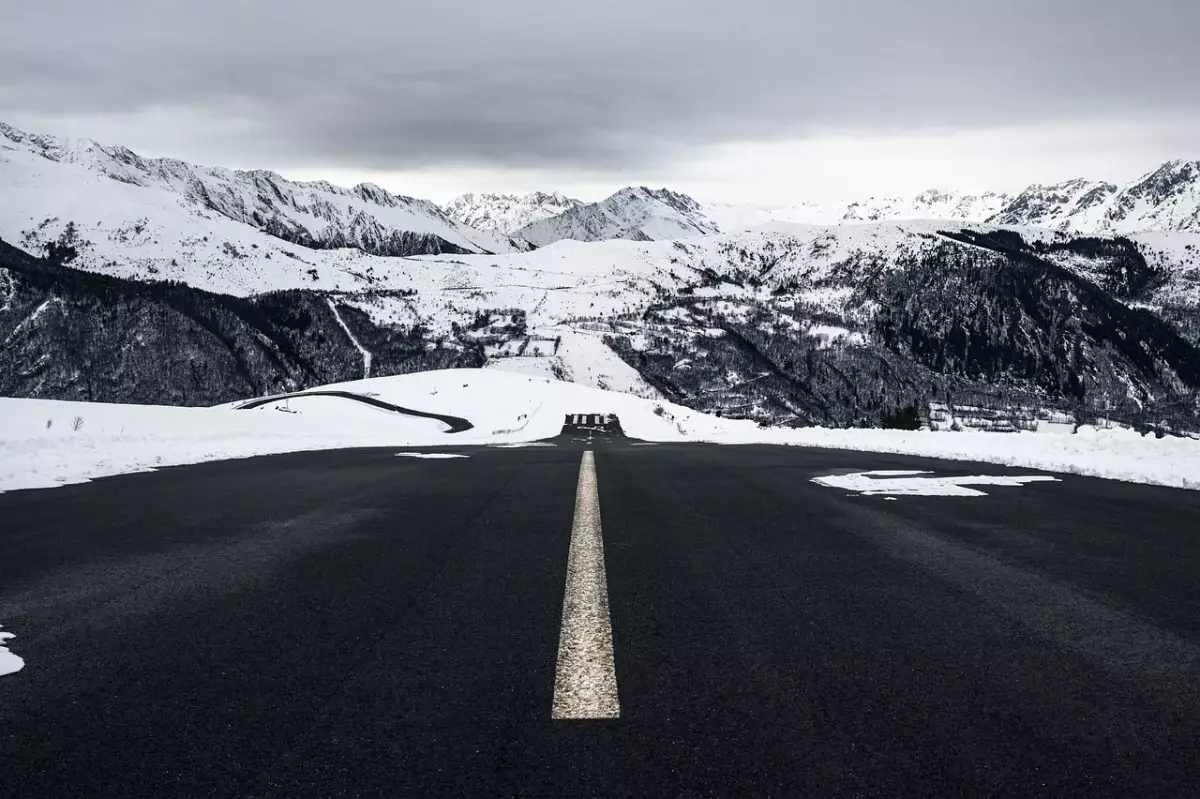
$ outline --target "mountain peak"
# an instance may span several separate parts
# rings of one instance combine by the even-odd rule
[[[948,201],[954,198],[953,192],[933,187],[935,188],[929,188],[917,194],[915,199],[919,202],[924,203],[931,204]]]
[[[1111,183],[1078,178],[1053,185],[1034,184],[1024,191],[990,221],[997,224],[1045,227],[1073,233],[1126,233],[1149,229],[1200,231],[1200,161],[1173,160],[1166,162],[1131,184],[1121,187]]]
[[[1193,161],[1178,159],[1165,162],[1154,170],[1148,173],[1136,182],[1134,186],[1140,186],[1148,184],[1159,186],[1172,186],[1185,182],[1196,182],[1200,173],[1200,161]]]
[[[545,203],[552,203],[566,205],[576,201],[569,198],[560,192],[548,192],[536,191],[526,196],[532,201],[540,204]]]
[[[445,212],[454,220],[482,230],[492,230],[509,235],[533,222],[557,215],[582,204],[582,201],[570,198],[559,192],[535,191],[524,195],[512,194],[467,192],[456,197],[445,206]]]
[[[643,186],[628,186],[616,192],[601,202],[574,207],[556,216],[532,222],[514,233],[537,246],[544,246],[559,240],[598,241],[613,239],[644,241],[682,238],[722,232],[719,225],[706,215],[701,205],[691,197],[665,188],[653,189]]]
[[[666,188],[652,189],[645,186],[636,187],[627,187],[615,193],[610,199],[619,199],[623,201],[654,201],[665,204],[683,214],[698,213],[702,207],[696,200],[689,196]]]
[[[142,157],[126,146],[27,134],[5,124],[0,131],[13,155],[4,161],[11,174],[39,173],[51,162],[75,165],[96,176],[138,188],[137,192],[122,194],[121,207],[143,208],[147,219],[166,201],[179,203],[178,230],[203,228],[214,215],[255,228],[258,233],[312,249],[355,248],[374,255],[393,256],[447,252],[460,253],[514,252],[528,246],[494,234],[457,225],[430,202],[394,195],[369,182],[347,189],[323,181],[295,182],[267,170],[244,171],[195,165],[174,159]],[[58,225],[83,224],[83,220],[59,218],[54,198],[29,196],[27,212],[48,221],[34,238],[49,236]],[[89,222],[91,239],[128,236],[119,223],[116,230],[108,228],[110,221]],[[105,180],[88,184],[100,208],[112,202],[112,190]]]

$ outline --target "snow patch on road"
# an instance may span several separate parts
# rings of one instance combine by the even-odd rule
[[[24,660],[10,651],[3,643],[9,639],[15,637],[15,634],[0,631],[0,676],[14,673],[21,670],[24,666]]]
[[[401,452],[394,455],[397,457],[405,457],[423,459],[447,459],[468,458],[469,456],[461,454],[441,453],[428,453],[406,452]]]
[[[892,498],[899,496],[927,496],[972,497],[986,496],[986,493],[969,486],[995,486],[1016,487],[1035,482],[1058,482],[1059,478],[1038,475],[1028,476],[975,475],[940,477],[926,477],[934,472],[922,471],[869,471],[813,478],[812,482],[828,487],[852,491],[865,495],[882,495]]]
[[[718,443],[769,443],[916,456],[992,464],[1187,489],[1200,490],[1200,441],[1170,436],[1160,439],[1123,428],[1101,429],[1085,426],[1071,435],[1072,426],[1048,425],[1045,430],[1007,434],[978,431],[949,432],[808,428],[789,430],[752,431],[753,436],[720,434],[709,439]]]

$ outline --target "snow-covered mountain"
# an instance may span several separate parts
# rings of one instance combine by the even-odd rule
[[[599,241],[612,239],[655,240],[687,238],[721,232],[728,233],[751,229],[775,221],[823,225],[851,223],[929,219],[981,222],[999,212],[1011,198],[997,193],[970,194],[931,189],[909,198],[886,197],[824,202],[803,202],[783,208],[701,201],[666,189],[627,188],[599,203],[578,206],[560,214],[509,232],[540,246],[559,240]]]
[[[489,230],[511,235],[521,228],[538,221],[561,214],[585,204],[580,200],[574,199],[557,192],[534,192],[525,195],[484,193],[465,193],[455,198],[443,208],[447,214],[460,223],[479,230]]]
[[[204,167],[169,158],[143,158],[125,147],[30,134],[0,123],[0,236],[15,242],[31,230],[40,238],[54,237],[70,222],[82,238],[110,237],[132,229],[145,234],[144,220],[162,221],[168,208],[179,235],[204,230],[214,214],[310,249],[356,248],[375,255],[398,256],[427,253],[500,253],[518,251],[528,246],[493,231],[480,231],[455,221],[432,202],[393,194],[371,183],[348,189],[322,182],[293,182],[269,170],[238,171],[217,167]]]
[[[1127,233],[1139,231],[1181,231],[1200,232],[1200,161],[1177,160],[1168,162],[1124,187],[1080,178],[1051,186],[1031,185],[989,221],[997,224],[1045,227],[1072,233]]]
[[[599,203],[577,206],[562,214],[508,232],[542,246],[555,240],[601,241],[611,239],[658,240],[745,230],[775,221],[825,225],[922,220],[942,220],[1024,227],[1041,227],[1077,234],[1107,233],[1122,234],[1143,231],[1173,231],[1200,232],[1200,161],[1171,161],[1126,186],[1080,178],[1053,185],[1033,184],[1016,196],[992,191],[973,193],[933,188],[908,197],[885,196],[823,201],[801,201],[785,208],[698,201],[670,190],[626,189]]]
[[[721,220],[720,227],[725,232],[771,221],[781,221],[820,225],[934,219],[1024,227],[1040,227],[1076,234],[1126,234],[1144,231],[1200,232],[1200,161],[1170,161],[1126,186],[1083,178],[1050,185],[1033,184],[1015,196],[995,192],[965,193],[934,188],[910,197],[872,197],[864,200],[806,201],[782,208],[769,209],[712,204],[702,207],[712,219]]]
[[[1010,199],[1007,195],[991,192],[979,194],[966,194],[947,190],[929,189],[911,198],[871,198],[864,202],[851,202],[840,220],[846,222],[873,221],[890,221],[920,219],[941,219],[972,222],[982,222],[999,211]]]
[[[519,250],[502,236],[460,225],[430,203],[396,197],[369,185],[351,189],[135,156],[125,149],[30,136],[5,127],[0,134],[0,238],[14,246],[0,248],[0,395],[200,404],[260,393],[452,365],[485,365],[629,391],[771,423],[891,424],[902,409],[946,402],[1105,407],[1114,402],[1134,413],[1193,407],[1200,382],[1200,232],[1165,231],[1080,239],[1044,228],[1001,227],[961,219],[844,224],[848,205],[826,226],[763,220],[763,209],[702,204],[675,192],[634,188],[523,227],[539,250]],[[1163,226],[1185,222],[1195,169],[1179,164],[1102,200],[1111,218],[1148,219]],[[860,215],[909,214],[927,217],[983,214],[997,198],[929,192],[919,200],[856,206]],[[1093,187],[1079,185],[1048,193],[1078,205]]]
[[[541,247],[565,239],[588,242],[621,239],[640,241],[652,241],[685,238],[722,232],[721,228],[706,214],[703,207],[691,197],[665,189],[654,190],[644,187],[628,187],[597,203],[581,205],[556,216],[531,223],[515,231],[514,235]]]
[[[1056,184],[1047,185],[1037,184],[1031,185],[1015,197],[990,220],[997,224],[1044,227],[1054,229],[1072,229],[1093,231],[1099,228],[1107,202],[1118,192],[1118,186],[1105,182],[1079,178]]]
[[[804,202],[770,211],[771,217],[777,220],[813,224],[829,224],[936,219],[970,222],[982,222],[999,212],[1010,200],[1010,196],[993,192],[974,194],[941,189],[929,189],[911,197],[875,197],[825,202]]]
[[[180,251],[177,275],[187,286],[148,282],[140,260],[113,246],[104,261],[80,262],[71,246],[49,246],[38,260],[10,250],[0,261],[0,395],[202,404],[362,376],[395,374],[447,365],[484,365],[644,394],[637,386],[682,405],[775,423],[887,424],[897,409],[952,398],[963,405],[1117,403],[1131,415],[1157,403],[1184,408],[1200,384],[1195,309],[1200,302],[1200,234],[1138,234],[1130,240],[1074,239],[1038,228],[1017,232],[984,225],[959,233],[940,222],[872,223],[823,227],[776,222],[767,230],[657,242],[556,243],[529,253],[385,258],[350,250],[300,253],[263,247],[215,267],[203,254]],[[95,276],[96,270],[138,279]]]

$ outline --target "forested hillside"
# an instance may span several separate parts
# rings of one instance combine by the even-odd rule
[[[179,405],[206,405],[364,377],[364,357],[359,345],[370,351],[372,374],[384,375],[457,366],[480,366],[484,360],[480,343],[450,336],[432,338],[423,327],[379,326],[358,308],[339,303],[340,295],[308,290],[289,290],[245,298],[214,294],[177,283],[136,282],[82,271],[31,256],[0,241],[0,395]]]

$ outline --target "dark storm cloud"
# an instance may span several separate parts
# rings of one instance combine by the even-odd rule
[[[970,129],[1008,123],[1050,123],[1073,119],[1124,120],[1195,113],[1200,106],[1194,75],[1200,74],[1200,4],[1193,0],[1016,0],[982,3],[971,0],[830,0],[820,3],[761,0],[654,0],[457,2],[453,0],[303,1],[45,0],[18,4],[5,11],[6,44],[0,51],[0,116],[117,118],[157,110],[159,122],[174,113],[211,134],[211,153],[268,153],[288,162],[380,169],[435,165],[627,167],[648,164],[689,147],[805,136],[821,132],[893,133],[926,128]]]

